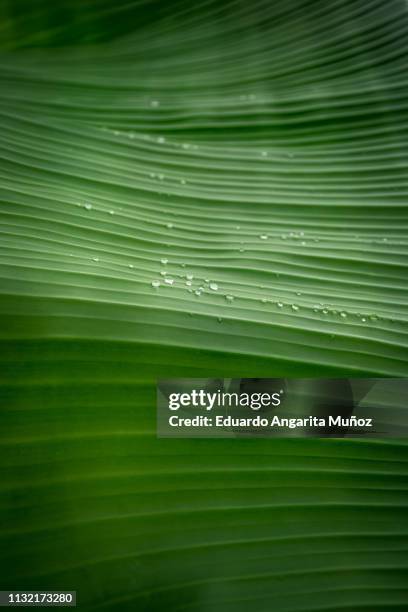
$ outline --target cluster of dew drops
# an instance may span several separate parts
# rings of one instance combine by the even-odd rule
[[[377,321],[379,317],[373,314],[349,313],[343,310],[338,310],[334,306],[321,302],[312,306],[313,312],[323,316],[330,315],[338,316],[344,320],[349,316],[355,316],[363,323],[370,321]],[[180,278],[179,286],[184,286],[188,292],[193,293],[199,297],[205,292],[217,292],[219,288],[218,284],[210,279],[198,280],[195,289],[193,285],[194,275],[190,273],[187,273]],[[165,268],[169,262],[168,258],[164,257],[160,259],[160,263],[163,267],[160,272],[161,279],[155,279],[150,282],[151,286],[157,290],[162,286],[174,286],[175,280],[169,276]],[[260,299],[262,304],[275,304],[278,309],[285,309],[289,308],[294,312],[298,312],[300,308],[299,304],[285,302],[280,300],[276,301],[264,297]],[[223,295],[224,299],[231,304],[234,300],[234,296],[228,293]],[[269,239],[265,233],[258,236],[262,240]],[[291,234],[295,237],[303,237],[303,232]],[[301,291],[296,291],[297,297],[302,295]],[[172,228],[174,224],[168,223],[167,227]],[[185,269],[185,264],[180,265]],[[221,322],[221,318],[217,319]]]
[[[340,320],[353,319],[357,319],[359,323],[376,322],[380,320],[386,321],[393,323],[393,319],[380,316],[372,313],[368,314],[354,312],[350,312],[337,308],[331,304],[321,302],[305,306],[305,310],[312,310],[321,317],[339,317]],[[280,310],[291,309],[295,314],[302,309],[297,303],[280,300],[278,301],[264,297],[259,300],[263,304],[269,304],[274,305]],[[214,291],[218,291],[218,285],[205,278],[206,287],[200,285],[194,292],[198,297],[207,288]],[[304,232],[300,231],[282,235],[282,239],[290,238],[299,239],[304,238]],[[193,292],[192,286],[193,274],[187,274],[185,278],[185,284],[190,292]],[[224,297],[226,301],[230,303],[234,301],[234,296],[230,294],[225,294]],[[160,281],[155,280],[150,284],[156,289],[160,287]],[[263,233],[258,236],[260,240],[268,240],[269,236]],[[172,285],[174,280],[164,278],[166,284]],[[160,260],[163,265],[168,264],[168,259],[164,258]],[[296,291],[296,296],[302,296],[301,291]],[[166,272],[162,270],[160,274],[166,277]],[[240,225],[235,228],[240,230]],[[318,243],[318,238],[313,240]],[[181,265],[185,268],[185,263]],[[221,322],[221,318],[217,319]]]
[[[219,285],[215,282],[207,278],[199,281],[194,288],[194,275],[190,273],[186,273],[181,279],[181,282],[189,293],[193,293],[198,297],[207,290],[211,292],[217,292],[219,289]],[[160,259],[160,263],[163,267],[160,272],[161,279],[155,279],[150,282],[151,286],[155,289],[157,289],[163,285],[172,286],[175,282],[175,280],[169,276],[165,267],[166,267],[170,260],[164,257]],[[226,295],[226,300],[233,300],[233,296]],[[185,263],[180,265],[185,269]]]
[[[324,316],[331,315],[338,316],[344,320],[350,317],[357,317],[361,323],[374,322],[380,319],[387,320],[392,323],[394,319],[390,319],[371,314],[365,314],[345,311],[336,309],[334,306],[321,302],[312,306],[313,312]],[[195,287],[193,273],[186,273],[176,282],[180,287],[180,282],[186,288],[189,293],[194,293],[197,297],[201,296],[204,292],[211,293],[218,292],[219,288],[218,283],[207,278],[203,280],[197,279]],[[155,279],[150,282],[152,288],[156,290],[163,286],[173,286],[176,281],[168,273],[166,268],[169,261],[167,257],[163,257],[159,260],[162,267],[160,271],[160,279]],[[260,299],[262,304],[275,304],[278,309],[285,309],[289,308],[294,312],[298,312],[301,308],[297,304],[280,300],[277,301],[264,297]],[[305,234],[302,232],[292,232],[284,237],[302,238]],[[227,303],[232,303],[235,298],[231,293],[222,294]],[[94,208],[89,202],[81,205],[86,211],[90,211]],[[269,236],[263,233],[259,235],[259,240],[268,240]],[[165,225],[169,229],[173,228],[174,224],[170,222]],[[91,258],[96,263],[100,261],[99,257],[95,256]],[[106,213],[113,215],[114,211],[109,209]],[[129,263],[128,268],[134,268],[133,264]],[[302,296],[301,292],[297,291],[295,295]],[[186,264],[181,264],[181,267],[185,268]],[[240,230],[240,225],[235,227]],[[218,321],[223,321],[219,316]]]
[[[331,305],[327,304],[321,302],[313,305],[313,312],[323,316],[331,315],[338,316],[345,321],[349,316],[358,318],[361,323],[365,323],[369,321],[375,322],[383,318],[373,314],[349,313],[343,310],[338,310]],[[209,293],[218,292],[219,286],[216,282],[207,278],[203,280],[197,280],[194,287],[194,275],[191,273],[187,273],[180,278],[182,285],[186,288],[189,293],[192,293],[199,297],[205,292]],[[161,278],[152,280],[150,284],[152,288],[156,290],[163,286],[173,286],[176,281],[168,273],[166,267],[169,262],[168,258],[163,257],[159,260],[162,267],[160,271]],[[289,308],[294,312],[301,310],[299,305],[281,300],[275,301],[264,297],[260,299],[262,304],[275,304],[278,309],[285,309]],[[288,234],[282,235],[281,238],[303,238],[304,232],[291,232]],[[222,295],[227,303],[232,303],[235,299],[232,294],[227,293]],[[88,202],[82,205],[85,210],[90,211],[93,209],[92,204]],[[258,236],[260,240],[268,240],[268,234],[263,233]],[[168,229],[173,229],[174,224],[169,222],[165,224]],[[99,257],[94,256],[92,259],[95,263],[99,262]],[[114,210],[107,210],[108,214],[114,215]],[[302,296],[301,292],[297,291],[295,295]],[[130,263],[128,267],[133,269],[134,265]],[[186,268],[185,264],[181,264],[181,267]],[[240,225],[235,228],[240,230]],[[219,316],[218,321],[223,321]],[[390,318],[389,322],[394,322]]]
[[[343,310],[339,311],[333,307],[322,303],[312,305],[313,312],[324,315],[337,315],[343,320],[350,316],[355,316],[363,323],[369,321],[377,321],[380,317],[372,314],[366,315],[359,313],[348,313]],[[208,279],[204,279],[204,281],[199,281],[196,287],[193,286],[194,277],[193,274],[186,274],[181,280],[188,292],[193,293],[198,297],[206,291],[212,292],[216,292],[220,289],[217,283]],[[157,290],[162,286],[174,286],[175,280],[167,275],[167,270],[163,269],[160,272],[161,279],[155,279],[150,282],[153,289]],[[279,236],[283,240],[293,240],[302,246],[307,246],[307,242],[304,238],[304,231],[283,233]],[[301,309],[297,304],[285,302],[280,300],[276,301],[265,298],[261,298],[261,303],[266,304],[268,303],[275,304],[278,309],[290,308],[295,313]],[[150,172],[149,177],[161,181],[165,179],[165,175],[158,173]],[[151,100],[149,104],[151,108],[158,109],[160,106],[160,100]],[[227,302],[232,303],[234,300],[234,296],[228,293],[223,295]],[[258,235],[260,240],[265,241],[269,239],[269,235],[264,232]],[[260,154],[263,159],[269,158],[270,152],[263,149]],[[186,149],[193,148],[198,148],[197,145],[191,145],[187,143],[183,143],[182,148]],[[127,134],[115,130],[114,135],[127,135],[134,138],[134,133]],[[159,136],[156,141],[160,144],[164,144],[166,141],[165,137]],[[162,266],[166,266],[168,262],[167,258],[163,257],[160,261]],[[285,154],[286,158],[292,159],[296,156],[290,152]],[[87,210],[92,210],[92,205],[87,203],[83,206]],[[256,96],[239,96],[243,99],[254,99]],[[173,229],[173,223],[170,222],[165,225],[169,229]],[[186,185],[186,181],[183,177],[180,181],[181,185]],[[315,237],[310,240],[316,243],[320,240]],[[241,241],[240,253],[244,252],[243,244]],[[108,210],[109,215],[114,215],[114,210]],[[99,261],[98,257],[94,257],[92,261]],[[383,238],[381,242],[386,242],[387,238]],[[296,292],[296,295],[301,296],[301,292]],[[133,268],[133,264],[129,264],[129,268]],[[180,265],[185,268],[185,263]],[[237,225],[235,229],[241,229]],[[223,321],[219,317],[218,321]]]

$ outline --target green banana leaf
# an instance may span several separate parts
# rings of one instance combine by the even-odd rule
[[[0,590],[77,590],[78,609],[150,612],[386,612],[408,610],[407,446],[405,440],[303,439],[164,440],[156,438],[156,379],[182,377],[405,377],[408,371],[407,239],[408,7],[405,0],[250,0],[135,0],[131,1],[91,0],[3,0],[0,7],[0,232],[1,419],[0,424]]]

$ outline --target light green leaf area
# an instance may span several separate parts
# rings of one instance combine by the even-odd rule
[[[4,1],[1,6],[0,50],[0,332],[1,336],[0,519],[0,589],[77,589],[79,609],[150,612],[381,612],[408,609],[407,447],[403,440],[156,440],[155,387],[158,377],[283,377],[408,376],[407,225],[408,14],[406,1],[351,0],[157,1]]]

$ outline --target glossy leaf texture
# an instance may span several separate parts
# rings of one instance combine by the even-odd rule
[[[403,377],[407,375],[407,215],[407,22],[407,2],[280,0],[91,2],[13,1],[2,3],[0,66],[0,224],[1,420],[0,449],[0,584],[2,589],[77,589],[79,609],[197,612],[374,612],[407,610],[407,448],[404,440],[157,440],[155,430],[155,380],[174,377]]]

